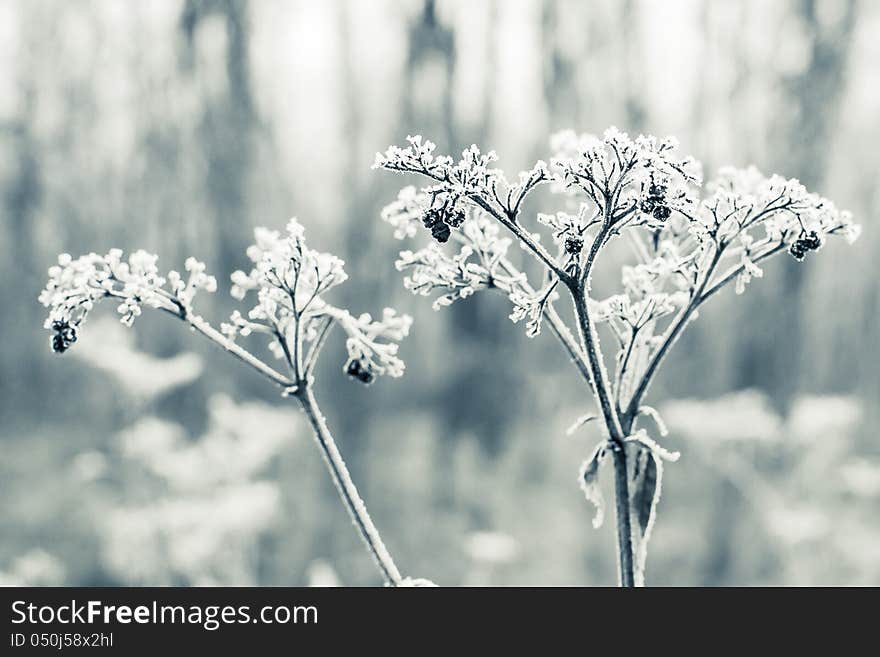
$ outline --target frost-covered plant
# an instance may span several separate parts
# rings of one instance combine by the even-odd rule
[[[44,327],[50,330],[52,350],[62,354],[75,343],[82,325],[96,304],[106,299],[116,302],[122,324],[130,327],[145,307],[160,310],[179,319],[281,387],[284,395],[296,398],[307,417],[328,468],[344,504],[388,585],[411,585],[415,580],[402,577],[384,544],[354,484],[313,394],[314,367],[330,330],[336,324],[345,332],[347,353],[343,371],[351,378],[368,385],[379,375],[402,376],[405,364],[398,356],[398,342],[408,334],[412,319],[387,307],[378,319],[367,314],[355,315],[326,301],[325,294],[347,279],[342,259],[308,248],[301,223],[292,218],[283,233],[258,227],[255,232],[255,242],[246,252],[253,264],[249,272],[237,271],[232,276],[232,295],[241,300],[250,295],[254,303],[244,314],[237,311],[217,331],[194,310],[193,300],[199,291],[213,292],[218,288],[215,278],[205,273],[205,264],[191,257],[185,261],[185,276],[175,270],[161,276],[155,255],[140,250],[123,259],[123,252],[115,248],[105,255],[92,253],[75,259],[63,253],[57,264],[49,269],[49,282],[38,299],[50,310]],[[287,373],[283,374],[237,343],[239,338],[253,334],[264,335],[273,354],[283,363]]]
[[[829,235],[842,235],[852,243],[860,232],[849,216],[828,200],[807,191],[797,180],[763,175],[756,169],[723,169],[701,197],[701,168],[693,158],[680,155],[675,140],[642,135],[634,139],[612,127],[601,138],[564,131],[552,137],[550,164],[542,161],[510,182],[495,165],[496,155],[470,146],[458,161],[435,154],[435,144],[419,136],[409,137],[407,147],[392,146],[376,158],[374,167],[421,176],[428,183],[420,188],[406,186],[382,214],[399,239],[414,237],[424,226],[436,242],[416,251],[402,251],[396,265],[406,275],[405,286],[416,294],[435,297],[435,309],[485,289],[499,290],[510,298],[513,322],[525,321],[527,335],[538,336],[545,322],[562,344],[593,393],[599,412],[578,419],[571,431],[600,416],[607,434],[580,469],[580,481],[587,498],[598,507],[594,525],[602,522],[602,497],[597,474],[610,452],[614,463],[620,583],[626,587],[643,583],[646,552],[660,494],[663,461],[679,458],[659,445],[639,423],[644,416],[652,418],[651,434],[667,435],[658,413],[642,401],[668,351],[705,302],[731,281],[739,294],[752,279],[762,277],[761,262],[786,250],[797,262],[823,247]],[[600,253],[617,237],[630,242],[635,262],[622,268],[620,292],[604,299],[591,296],[591,273]],[[523,220],[523,203],[529,192],[544,184],[561,200],[551,213],[538,213],[535,220],[550,232],[550,245]],[[513,241],[543,266],[542,282],[535,286],[507,255]],[[577,339],[554,307],[562,288],[572,303]],[[596,332],[604,325],[615,339],[618,353],[612,363],[606,362]]]

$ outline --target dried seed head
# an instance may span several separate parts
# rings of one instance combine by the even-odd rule
[[[665,198],[668,189],[666,184],[659,183],[651,183],[649,190],[649,196],[657,199],[661,199]]]
[[[432,237],[442,244],[449,240],[451,233],[450,227],[445,223],[439,222],[434,224],[431,228]]]
[[[671,211],[669,207],[664,205],[658,205],[654,207],[652,214],[655,219],[659,221],[663,221],[669,218]]]
[[[800,236],[789,246],[789,253],[798,261],[803,261],[805,257],[806,253],[819,249],[822,244],[822,240],[816,231],[810,231],[808,232],[802,232]]]
[[[570,235],[565,240],[564,245],[565,251],[570,254],[575,255],[579,254],[583,250],[584,241],[580,236]]]
[[[357,380],[366,385],[371,384],[374,380],[375,377],[368,363],[365,363],[357,359],[351,359],[346,366],[346,374],[352,378]]]
[[[64,353],[77,339],[77,333],[76,328],[65,321],[59,320],[52,322],[51,329],[55,332],[51,339],[52,350],[56,353]]]

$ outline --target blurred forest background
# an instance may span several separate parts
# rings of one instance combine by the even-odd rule
[[[741,298],[728,291],[709,305],[677,346],[649,396],[671,425],[668,445],[684,454],[667,472],[648,564],[648,582],[659,585],[880,584],[880,445],[876,433],[880,344],[877,213],[880,208],[880,3],[853,0],[613,1],[393,1],[168,0],[154,1],[0,0],[0,358],[0,581],[36,584],[160,584],[373,585],[380,582],[334,491],[303,419],[270,385],[165,317],[144,316],[126,333],[108,308],[95,314],[69,357],[52,355],[37,296],[56,254],[141,248],[160,254],[160,269],[179,268],[190,253],[206,260],[222,291],[201,298],[201,314],[218,323],[236,307],[222,281],[243,264],[254,225],[280,228],[294,214],[307,226],[313,246],[343,256],[352,279],[335,293],[357,313],[390,305],[415,316],[414,332],[402,347],[407,376],[364,388],[341,377],[340,334],[326,352],[317,390],[350,467],[402,571],[443,584],[608,585],[616,578],[612,521],[596,532],[575,478],[599,434],[564,435],[564,428],[593,405],[552,336],[529,341],[508,319],[507,301],[483,294],[438,313],[405,291],[393,264],[399,245],[377,215],[405,180],[370,169],[374,152],[422,133],[453,154],[473,142],[496,149],[510,174],[548,155],[548,134],[564,127],[596,133],[613,124],[627,131],[676,135],[711,176],[720,164],[747,165],[795,177],[853,212],[866,230],[854,249],[835,243],[801,265],[782,257]],[[608,261],[597,273],[597,286],[619,282],[619,262]]]

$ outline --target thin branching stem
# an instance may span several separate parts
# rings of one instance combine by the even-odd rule
[[[567,353],[570,359],[592,391],[592,383],[589,366],[581,349],[568,327],[559,315],[552,303],[547,303],[544,308],[544,315],[553,333],[558,339]]]
[[[607,374],[593,321],[589,313],[587,300],[592,268],[597,256],[609,234],[611,226],[610,221],[606,220],[594,239],[580,275],[576,280],[568,279],[569,289],[572,296],[581,340],[590,368],[592,382],[596,399],[607,425],[610,437],[614,441],[622,441],[624,437],[620,425],[611,397]]]
[[[624,413],[624,425],[629,429],[638,412],[642,399],[654,377],[661,363],[702,302],[702,296],[707,285],[724,252],[722,248],[718,248],[714,252],[710,263],[703,278],[691,295],[691,300],[678,314],[664,336],[663,340],[649,361],[644,373],[637,384]]]
[[[569,274],[559,267],[554,258],[543,246],[531,237],[516,221],[516,216],[510,217],[496,209],[481,197],[475,196],[471,199],[481,208],[488,213],[512,233],[526,249],[563,282],[567,282],[572,278]]]
[[[587,301],[592,267],[611,230],[611,217],[606,215],[606,219],[593,241],[580,276],[569,285],[577,318],[580,336],[589,365],[591,382],[595,398],[603,416],[611,443],[615,473],[615,505],[617,529],[619,580],[621,587],[631,587],[635,585],[627,461],[623,434],[615,405],[611,398],[607,374],[593,321],[590,316]]]
[[[589,366],[586,357],[566,323],[557,312],[552,301],[548,301],[543,307],[542,312],[551,329],[551,331],[558,339],[582,377],[592,389],[592,383]],[[522,278],[519,270],[506,258],[501,257],[499,261],[500,267],[513,279],[519,279],[521,290],[530,295],[534,295],[538,292]],[[508,294],[510,291],[497,288]]]
[[[312,428],[317,443],[336,487],[350,516],[367,548],[380,570],[386,583],[393,586],[401,586],[403,579],[368,512],[364,502],[360,496],[317,403],[309,384],[300,384],[295,394]]]
[[[731,269],[730,271],[724,274],[701,294],[700,305],[716,293],[723,287],[734,279],[743,272],[744,266],[740,265]],[[766,251],[760,255],[752,259],[755,264],[785,249],[785,244],[781,243]]]
[[[629,425],[638,413],[638,408],[660,365],[698,308],[745,270],[743,265],[734,267],[709,285],[710,280],[723,254],[723,250],[719,249],[715,254],[702,282],[695,291],[689,304],[682,310],[668,330],[661,344],[651,359],[635,390],[625,411],[623,420],[625,425]],[[758,263],[782,251],[785,247],[785,243],[781,242],[752,259],[753,263]]]
[[[404,581],[385,545],[360,496],[317,403],[307,378],[300,380],[292,380],[279,373],[215,329],[200,317],[185,311],[183,305],[177,304],[178,309],[163,308],[186,322],[201,334],[255,369],[275,383],[290,391],[297,398],[307,418],[328,469],[345,507],[372,557],[378,566],[386,584],[398,587]],[[333,322],[331,318],[323,327],[308,359],[306,373],[310,371]],[[286,347],[284,336],[278,335],[278,339],[282,344],[289,363],[295,371],[301,369]]]
[[[295,381],[278,372],[274,369],[221,333],[199,316],[188,315],[182,318],[199,333],[213,342],[281,387],[288,388],[294,385]]]
[[[617,401],[619,412],[620,410],[620,399],[623,392],[623,386],[628,371],[630,359],[632,355],[636,340],[638,337],[638,333],[641,328],[640,326],[632,326],[630,330],[630,336],[619,364],[615,379],[613,390],[614,397]]]
[[[321,326],[306,358],[303,371],[303,376],[307,381],[312,374],[316,364],[317,358],[335,322],[334,317],[328,316]]]
[[[631,520],[630,516],[628,474],[626,453],[624,441],[616,412],[609,395],[607,377],[593,326],[587,310],[585,296],[581,291],[575,295],[574,303],[579,324],[581,336],[590,365],[592,385],[599,406],[602,411],[611,442],[615,474],[615,504],[617,532],[619,579],[620,585],[624,587],[631,587],[635,585]]]

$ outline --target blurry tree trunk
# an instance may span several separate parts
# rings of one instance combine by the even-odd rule
[[[25,360],[20,357],[21,353],[48,353],[48,343],[44,333],[40,331],[42,311],[36,301],[36,296],[44,283],[39,274],[44,269],[35,262],[42,254],[38,253],[34,228],[43,194],[43,184],[39,157],[40,146],[33,134],[30,118],[33,114],[35,95],[29,85],[23,85],[22,94],[25,101],[18,116],[8,124],[0,126],[0,132],[9,137],[11,161],[15,163],[11,177],[2,189],[2,209],[7,220],[2,241],[4,280],[18,289],[7,291],[13,298],[24,292],[33,301],[24,307],[12,308],[0,315],[0,328],[6,345],[16,345],[15,349],[4,349],[1,364],[3,374],[0,378],[0,404],[13,408],[21,407],[33,409],[33,399],[36,383],[44,380],[44,371],[40,364],[42,359]],[[47,345],[40,351],[40,343]]]
[[[454,39],[450,28],[440,24],[434,0],[424,0],[421,10],[410,24],[404,72],[403,97],[403,127],[407,134],[424,134],[437,142],[441,151],[449,150],[454,156],[455,140],[453,133],[452,81],[454,73]],[[432,487],[434,500],[442,508],[450,506],[454,499],[449,483],[455,480],[452,476],[455,430],[451,428],[439,435],[433,458],[434,463]],[[457,408],[457,403],[448,406],[456,382],[450,381],[453,385],[448,384],[442,388],[441,404],[446,408]],[[461,333],[451,312],[453,324],[452,334]],[[455,371],[465,378],[467,367],[463,366]],[[453,414],[445,414],[452,424],[456,423]],[[473,313],[475,309],[471,303],[464,311]],[[466,344],[474,339],[465,337]]]
[[[774,152],[778,154],[773,169],[788,177],[797,177],[810,190],[820,193],[830,154],[840,101],[846,80],[845,76],[856,13],[856,0],[847,0],[839,5],[839,16],[828,18],[820,14],[817,0],[802,0],[798,5],[798,16],[803,23],[809,40],[806,66],[802,71],[781,81],[784,92],[780,115],[788,120],[775,132],[780,136]],[[800,385],[800,360],[809,356],[803,353],[802,317],[804,285],[809,274],[810,258],[801,264],[789,259],[784,259],[774,291],[766,285],[764,294],[754,296],[750,303],[768,306],[768,292],[783,301],[785,310],[780,313],[750,312],[746,316],[757,323],[748,330],[747,342],[742,352],[742,368],[738,382],[740,386],[762,385],[770,388],[777,403],[785,408]]]
[[[642,65],[644,58],[641,54],[640,44],[644,41],[638,31],[639,17],[635,4],[635,0],[623,0],[620,6],[619,24],[620,28],[620,36],[618,43],[622,51],[620,57],[623,68],[623,102],[624,114],[626,122],[624,129],[632,133],[638,133],[644,131],[647,118],[647,111],[644,99],[644,88],[640,81],[647,72]]]
[[[483,449],[493,452],[501,447],[515,403],[507,393],[517,389],[509,383],[522,374],[521,368],[504,356],[505,346],[510,342],[508,321],[494,309],[486,308],[493,299],[473,299],[455,305],[436,317],[436,323],[449,322],[448,334],[443,339],[443,343],[459,345],[448,353],[457,355],[453,360],[443,359],[441,372],[450,374],[442,378],[437,390],[447,425],[442,431],[434,455],[434,498],[442,509],[455,503],[453,468],[458,437],[466,433],[476,434]],[[453,88],[456,66],[465,64],[458,61],[453,30],[442,22],[435,0],[425,0],[410,27],[404,74],[403,129],[410,134],[425,134],[435,140],[442,152],[448,152],[454,157],[465,145],[454,120]],[[494,89],[494,80],[491,70],[486,76],[486,111],[476,128],[482,133],[470,135],[478,142],[485,140]],[[467,63],[473,66],[491,66],[496,54],[490,52],[488,60]],[[426,335],[442,333],[442,326],[425,328]],[[488,39],[493,39],[494,23],[490,21]]]
[[[340,0],[335,3],[335,17],[340,47],[339,68],[336,86],[342,111],[341,128],[347,150],[338,156],[343,165],[334,187],[345,191],[340,200],[340,216],[338,220],[345,243],[345,260],[350,279],[341,293],[348,295],[349,306],[357,312],[371,310],[362,307],[362,300],[382,299],[386,292],[381,289],[381,278],[376,275],[376,262],[381,257],[382,247],[377,228],[378,214],[371,216],[370,210],[376,206],[374,194],[366,183],[375,176],[369,169],[370,160],[359,148],[362,139],[369,129],[364,120],[360,96],[360,88],[352,44],[357,28],[353,23],[351,3]],[[380,416],[376,408],[387,408],[385,391],[380,387],[365,393],[358,384],[342,381],[333,400],[333,408],[338,417],[339,441],[354,478],[363,483],[368,499],[371,480],[381,478],[382,472],[367,472],[367,453],[371,448],[371,437],[369,429]],[[338,533],[333,524],[325,524],[325,535],[316,535],[313,542],[319,553],[340,542],[332,540]],[[336,508],[335,491],[325,484],[330,503]],[[337,557],[342,555],[337,548],[333,548]]]
[[[542,13],[542,35],[544,60],[544,97],[548,113],[548,122],[552,131],[570,127],[577,130],[577,123],[580,112],[580,105],[576,80],[578,69],[578,63],[562,46],[559,31],[561,22],[572,18],[560,7],[560,0],[545,0]]]
[[[198,130],[207,160],[205,183],[211,211],[213,215],[218,258],[218,279],[227,281],[230,273],[236,268],[242,246],[247,242],[250,223],[246,215],[248,206],[249,177],[253,164],[253,140],[256,124],[250,73],[248,4],[246,0],[186,0],[180,20],[184,51],[183,63],[198,80],[199,71],[195,70],[199,63],[194,56],[199,26],[212,17],[219,17],[225,28],[226,39],[225,68],[227,86],[220,96],[208,96]]]
[[[452,30],[439,22],[435,0],[424,0],[421,12],[411,24],[404,73],[404,127],[429,134],[427,128],[432,131],[441,147],[452,148],[454,136],[452,90],[455,61],[455,45]]]
[[[731,576],[736,564],[735,550],[740,530],[740,520],[743,513],[743,506],[740,494],[735,485],[723,477],[715,480],[714,501],[715,513],[710,514],[710,525],[699,530],[708,537],[705,562],[703,566],[703,579],[699,584],[706,586],[722,586],[736,583]]]

